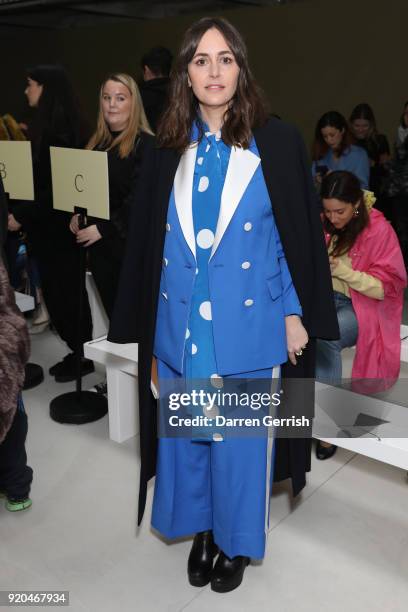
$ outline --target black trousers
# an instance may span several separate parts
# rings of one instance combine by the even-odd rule
[[[89,248],[89,265],[104,307],[110,322],[112,314],[117,292],[119,278],[121,267],[121,260],[113,255],[109,248],[103,244],[103,241],[99,241]]]
[[[45,302],[52,322],[57,332],[73,352],[76,352],[79,332],[82,345],[92,339],[92,320],[87,291],[83,291],[83,311],[79,329],[78,320],[79,296],[79,248],[74,243],[73,246],[58,250],[42,250],[37,254],[40,279]]]
[[[25,447],[25,443],[28,427],[26,413],[19,409],[17,409],[12,425],[0,447],[0,490],[6,493],[9,498],[24,499],[29,496],[30,488],[33,478],[33,471],[27,464],[27,457]]]

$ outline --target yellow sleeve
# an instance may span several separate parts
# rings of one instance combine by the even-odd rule
[[[338,260],[338,263],[332,272],[332,276],[336,277],[347,283],[348,286],[357,291],[365,295],[374,299],[380,300],[384,300],[384,291],[382,282],[375,277],[367,273],[354,270],[346,264],[342,260]]]

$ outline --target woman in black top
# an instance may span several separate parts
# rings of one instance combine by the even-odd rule
[[[372,109],[368,104],[363,103],[356,106],[351,113],[349,120],[351,130],[355,138],[355,144],[365,149],[369,158],[371,167],[370,174],[370,190],[374,192],[378,199],[383,192],[384,184],[387,175],[385,163],[390,160],[390,147],[386,136],[377,132],[376,120]]]
[[[88,247],[90,267],[108,317],[111,318],[119,276],[128,223],[130,204],[130,194],[137,180],[146,150],[153,146],[154,138],[146,118],[138,88],[133,78],[126,74],[114,74],[107,77],[101,86],[100,95],[100,105],[96,131],[87,145],[87,149],[94,149],[108,152],[109,193],[110,203],[110,221],[95,220],[87,228],[80,230],[78,226],[78,215],[73,215],[70,226],[79,244]]]
[[[398,126],[394,147],[394,155],[389,167],[389,177],[386,190],[387,195],[390,200],[391,220],[398,237],[403,254],[406,267],[408,270],[408,102],[405,102]]]
[[[29,125],[28,136],[32,145],[35,202],[14,202],[9,219],[9,231],[17,231],[23,228],[27,233],[29,241],[38,264],[43,295],[53,324],[61,338],[66,342],[72,352],[67,355],[64,360],[50,368],[50,374],[55,376],[57,382],[65,382],[75,379],[76,375],[74,354],[76,350],[78,338],[78,327],[77,318],[79,294],[78,290],[77,269],[78,249],[67,227],[67,214],[53,209],[50,155],[50,146],[77,148],[83,148],[89,134],[82,119],[72,86],[64,69],[57,65],[40,65],[28,70],[26,94],[30,106],[33,110],[33,119]],[[84,304],[81,325],[81,344],[92,338],[92,320],[86,291],[82,299]],[[92,361],[82,359],[82,375],[93,371]]]

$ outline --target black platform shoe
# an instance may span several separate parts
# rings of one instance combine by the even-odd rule
[[[218,554],[218,548],[214,541],[212,531],[203,531],[205,532],[200,532],[195,535],[193,543],[188,560],[188,578],[191,585],[194,586],[201,587],[206,585],[210,582],[213,566],[214,557]]]
[[[236,556],[231,559],[228,557],[221,551],[213,570],[211,580],[211,589],[216,592],[223,593],[231,591],[237,588],[241,584],[245,569],[250,562],[250,558],[245,556]]]
[[[335,445],[331,445],[328,447],[323,446],[320,441],[317,441],[316,448],[316,455],[317,459],[322,460],[328,459],[329,458],[333,456],[337,450],[337,446]]]

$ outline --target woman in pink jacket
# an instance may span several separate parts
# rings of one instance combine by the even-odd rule
[[[341,349],[357,345],[352,371],[352,379],[381,379],[380,388],[387,388],[398,378],[400,367],[400,330],[403,302],[403,293],[407,280],[405,267],[396,234],[381,212],[372,208],[375,201],[374,194],[361,190],[359,181],[352,173],[345,171],[335,171],[326,176],[322,183],[321,195],[324,209],[324,226],[330,261],[335,302],[341,336],[337,341],[318,340],[317,351],[316,379],[333,384],[340,383],[342,376]],[[327,459],[335,453],[337,447],[319,441],[316,448],[317,459]]]

